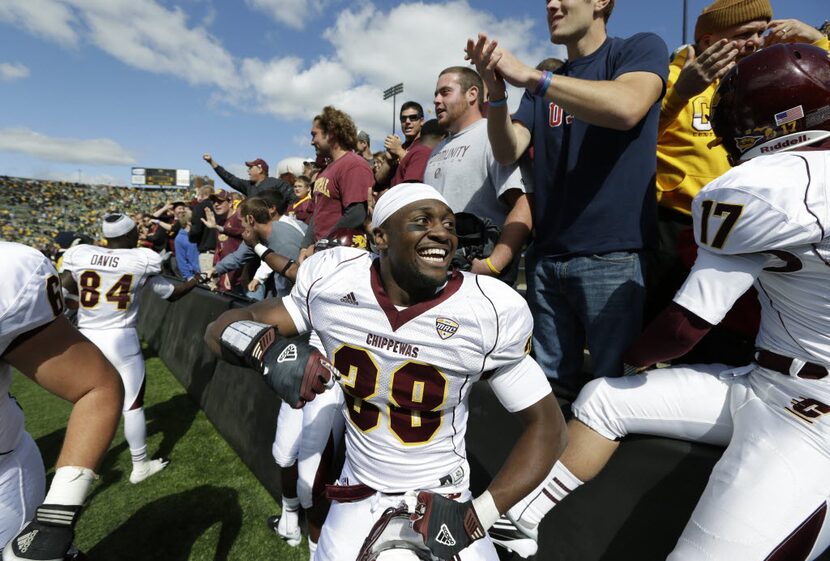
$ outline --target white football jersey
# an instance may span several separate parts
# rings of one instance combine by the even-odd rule
[[[82,329],[112,329],[131,328],[135,326],[142,288],[147,282],[156,294],[166,299],[173,293],[174,285],[159,275],[162,264],[160,256],[148,248],[110,249],[89,245],[78,245],[66,251],[62,262],[64,270],[70,271],[78,286],[79,298],[78,327]]]
[[[675,298],[676,302],[713,324],[720,321],[738,297],[754,283],[758,291],[762,315],[756,346],[790,357],[830,366],[830,151],[812,151],[786,153],[759,157],[731,170],[705,187],[693,201],[695,236],[700,247],[697,260],[690,276]]]
[[[20,335],[53,321],[64,309],[60,283],[57,272],[49,260],[38,251],[25,245],[0,241],[0,254],[5,264],[0,270],[0,357],[4,354],[11,343]],[[0,359],[0,454],[14,449],[23,433],[23,415],[21,409],[9,396],[12,375],[10,365]]]
[[[517,367],[527,361],[533,321],[524,300],[507,285],[489,277],[455,273],[435,299],[401,309],[394,307],[381,286],[377,257],[360,249],[337,247],[314,255],[301,266],[294,289],[283,301],[300,332],[313,328],[318,333],[329,357],[341,373],[345,399],[344,410],[347,420],[347,455],[350,466],[360,482],[387,493],[444,486],[466,489],[469,474],[464,440],[468,415],[467,400],[472,384],[487,374],[504,405],[513,412],[529,406],[551,392],[538,366],[529,376],[528,370]]]

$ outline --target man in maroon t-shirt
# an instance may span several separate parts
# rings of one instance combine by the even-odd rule
[[[361,228],[366,217],[367,194],[374,182],[372,171],[364,159],[353,151],[356,146],[357,130],[349,115],[328,105],[313,120],[311,131],[311,142],[319,156],[326,158],[330,162],[318,176],[313,187],[314,211],[303,246],[307,247],[339,228]]]
[[[424,172],[433,148],[443,140],[446,135],[445,129],[435,119],[426,122],[420,130],[419,137],[414,140],[397,166],[390,184],[392,186],[408,181],[414,181],[423,182]]]

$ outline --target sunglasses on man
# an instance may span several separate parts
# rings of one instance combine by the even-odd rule
[[[412,114],[408,115],[401,115],[400,118],[400,122],[404,123],[408,121],[412,122],[416,122],[422,119],[422,116],[421,116],[417,114]]]

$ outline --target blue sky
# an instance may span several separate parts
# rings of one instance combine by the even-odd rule
[[[486,31],[529,63],[560,52],[548,42],[543,0],[373,1],[317,0],[0,0],[0,175],[77,180],[117,184],[129,184],[131,166],[185,168],[199,175],[212,172],[200,157],[206,151],[227,168],[243,175],[243,161],[261,156],[275,169],[282,158],[312,156],[308,133],[311,117],[328,103],[349,111],[359,127],[371,133],[375,150],[392,126],[392,104],[381,100],[382,89],[402,81],[405,85],[404,99],[414,99],[429,107],[437,73],[446,66],[463,63],[464,40],[478,31]],[[647,30],[659,33],[671,50],[681,43],[682,0],[618,0],[608,31],[620,37]],[[771,0],[777,17],[797,18],[816,26],[830,16],[827,0]],[[688,0],[690,33],[697,15],[709,1]]]

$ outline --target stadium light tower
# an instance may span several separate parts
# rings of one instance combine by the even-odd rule
[[[396,112],[396,96],[403,93],[404,89],[403,83],[399,83],[385,90],[383,94],[383,99],[386,100],[392,97],[393,99],[393,106],[392,119],[393,125],[392,132],[393,136],[395,134]]]

